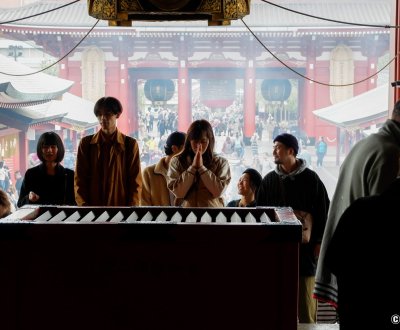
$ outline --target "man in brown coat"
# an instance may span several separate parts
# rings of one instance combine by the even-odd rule
[[[150,165],[143,170],[143,185],[141,206],[172,206],[176,205],[175,196],[168,190],[167,183],[167,175],[170,159],[182,149],[185,141],[186,133],[175,131],[168,136],[164,147],[166,156],[161,159],[157,164]]]
[[[94,112],[99,122],[101,127],[100,131],[95,134],[84,137],[81,141],[78,149],[75,173],[75,195],[76,201],[79,206],[136,206],[140,205],[142,182],[141,170],[138,144],[136,140],[119,132],[117,128],[117,120],[122,112],[122,105],[115,97],[102,97],[95,103]]]

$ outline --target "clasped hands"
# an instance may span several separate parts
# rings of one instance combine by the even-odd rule
[[[202,156],[203,152],[203,148],[201,143],[198,143],[197,145],[197,149],[192,163],[192,167],[193,167],[196,169],[198,169],[202,167],[203,165],[203,161]]]

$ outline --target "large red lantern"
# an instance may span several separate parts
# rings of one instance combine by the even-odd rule
[[[147,80],[144,86],[144,92],[146,98],[153,102],[165,102],[169,100],[173,97],[175,90],[175,86],[173,80],[163,79],[157,79],[155,80]]]
[[[291,93],[291,89],[292,87],[290,81],[287,79],[267,79],[262,81],[261,87],[261,91],[263,98],[267,101],[286,101],[289,97]]]

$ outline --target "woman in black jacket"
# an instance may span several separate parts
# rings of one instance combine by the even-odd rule
[[[60,163],[63,159],[65,151],[63,143],[60,137],[55,132],[45,132],[40,137],[37,146],[37,154],[42,163],[32,168],[28,169],[23,180],[17,205],[20,207],[26,204],[57,205],[75,205],[74,186],[74,171],[63,167]]]

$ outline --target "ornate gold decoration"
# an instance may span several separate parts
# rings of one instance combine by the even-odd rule
[[[207,20],[210,25],[229,25],[231,19],[239,19],[249,14],[250,10],[250,0],[88,0],[88,5],[89,15],[102,20],[108,20],[110,26],[130,26],[132,21],[180,21]]]
[[[138,1],[132,0],[121,0],[120,3],[120,10],[124,12],[135,11],[141,11],[143,10]]]
[[[115,0],[88,0],[88,4],[89,12],[90,16],[92,16],[96,18],[105,20],[116,19],[117,17],[117,4]]]
[[[238,13],[237,12],[236,0],[226,0],[224,4],[224,17],[227,18],[237,18],[234,16]]]
[[[216,13],[217,12],[221,12],[222,5],[221,1],[208,0],[204,0],[203,2],[202,0],[201,6],[200,6],[198,11],[201,12],[212,12]]]
[[[224,17],[228,19],[236,19],[241,18],[248,14],[249,14],[249,3],[245,0],[225,0],[224,2],[225,6],[224,11]]]
[[[248,1],[244,0],[239,0],[237,1],[238,11],[240,13],[244,15],[242,16],[248,15],[250,13],[250,9],[249,7],[250,3]]]

